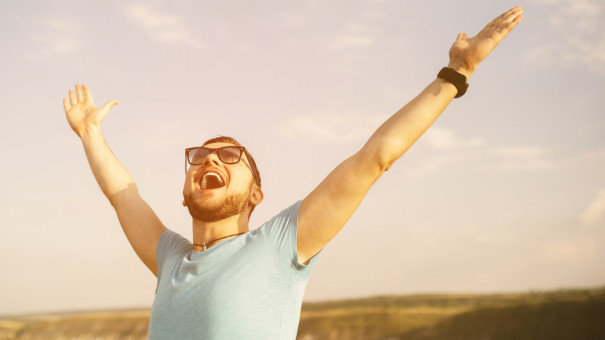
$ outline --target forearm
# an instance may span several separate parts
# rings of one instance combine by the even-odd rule
[[[440,79],[436,79],[420,94],[386,121],[372,136],[362,150],[363,160],[377,165],[378,170],[383,171],[387,169],[413,145],[418,138],[422,135],[439,116],[457,93],[457,89],[451,84]],[[449,52],[450,61],[448,66],[456,71],[465,75],[468,80],[477,67],[523,18],[523,8],[517,6],[497,17],[481,30],[476,36],[469,38],[466,33],[459,33]]]
[[[83,132],[80,137],[82,141],[88,162],[98,184],[105,195],[113,205],[117,194],[127,189],[136,189],[135,183],[132,177],[119,161],[109,148],[99,127],[90,128]]]
[[[452,84],[441,79],[435,79],[417,96],[393,115],[377,129],[364,146],[366,153],[379,167],[381,171],[385,171],[415,143],[419,138],[433,123],[457,94],[457,89]]]

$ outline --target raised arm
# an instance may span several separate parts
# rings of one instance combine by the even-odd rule
[[[322,249],[342,228],[357,208],[373,183],[400,157],[406,152],[437,118],[458,92],[455,86],[441,79],[435,79],[421,93],[382,124],[359,151],[336,167],[304,200],[301,206],[298,222],[297,243],[299,262],[305,263]],[[450,49],[449,53],[450,61],[448,67],[453,69],[469,78],[483,59],[490,53],[523,18],[523,11],[521,7],[515,7],[496,18],[475,36],[470,38],[464,33],[460,33]]]
[[[149,269],[157,276],[156,249],[161,233],[166,229],[159,219],[152,210],[140,196],[134,180],[111,151],[107,145],[101,131],[100,124],[111,108],[119,102],[110,100],[101,108],[96,107],[89,89],[86,85],[76,85],[76,92],[69,90],[69,101],[63,98],[63,103],[67,118],[71,127],[81,139],[90,167],[99,186],[114,208],[128,240],[138,256]]]

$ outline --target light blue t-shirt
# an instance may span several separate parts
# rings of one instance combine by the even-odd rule
[[[149,340],[164,339],[245,340],[249,339],[270,340],[292,340],[296,338],[304,290],[319,255],[314,256],[308,265],[303,265],[298,262],[296,243],[298,213],[302,201],[298,201],[258,228],[240,236],[223,241],[202,252],[193,251],[191,242],[180,235],[168,229],[163,232],[157,247],[158,282],[147,335]]]

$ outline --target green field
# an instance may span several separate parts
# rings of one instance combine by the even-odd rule
[[[350,340],[443,339],[487,340],[510,339],[605,339],[605,288],[595,288],[521,293],[495,294],[428,294],[374,297],[370,298],[304,304],[297,340],[319,340],[342,339]],[[122,310],[112,311],[0,317],[0,340],[9,339],[146,339],[149,310]]]

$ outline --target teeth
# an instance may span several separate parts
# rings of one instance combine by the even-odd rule
[[[208,176],[213,176],[220,184],[222,186],[224,185],[224,181],[222,179],[217,173],[213,172],[209,172],[205,174],[204,174],[202,178],[201,189],[206,189],[207,187],[207,182]]]

